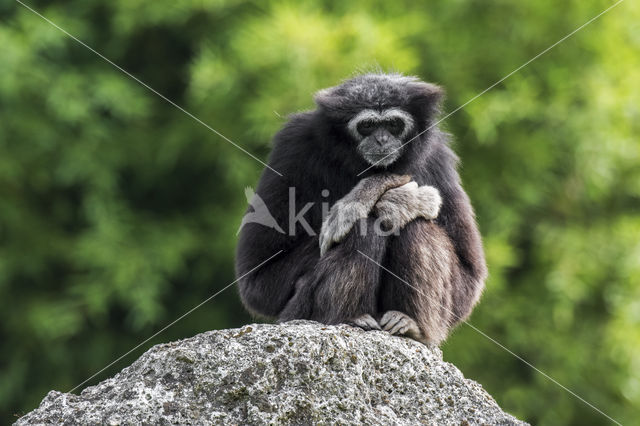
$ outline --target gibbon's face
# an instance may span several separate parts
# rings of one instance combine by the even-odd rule
[[[404,143],[414,128],[414,121],[409,113],[399,108],[391,108],[383,110],[364,109],[348,121],[347,127],[348,131],[357,143],[357,152],[370,164],[379,167],[389,166],[401,157]]]
[[[360,75],[344,81],[339,85],[318,91],[314,98],[320,113],[324,115],[329,122],[350,134],[349,143],[354,142],[358,156],[362,158],[369,164],[378,168],[385,168],[398,161],[402,155],[406,154],[407,149],[403,146],[422,129],[428,127],[428,123],[439,111],[440,100],[443,94],[442,89],[436,85],[424,82],[415,77],[394,73],[379,72]]]

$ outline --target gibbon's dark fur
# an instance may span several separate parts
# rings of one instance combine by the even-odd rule
[[[378,320],[386,311],[401,311],[415,320],[426,341],[436,343],[443,341],[452,327],[467,318],[480,296],[487,273],[481,239],[469,199],[463,189],[456,169],[458,160],[448,145],[448,136],[435,125],[404,147],[399,158],[387,167],[371,167],[356,151],[356,143],[346,128],[347,122],[361,110],[398,108],[409,113],[415,122],[414,130],[403,138],[406,142],[431,126],[437,118],[443,91],[437,86],[398,74],[366,74],[348,80],[336,87],[322,90],[315,95],[317,109],[293,115],[276,137],[268,165],[281,173],[282,177],[265,167],[256,192],[263,200],[276,220],[285,230],[285,234],[259,224],[249,223],[242,228],[237,249],[236,272],[242,302],[251,313],[282,320],[309,319],[331,324],[347,322],[364,314],[370,314]],[[365,220],[370,232],[363,235],[356,225],[340,243],[332,246],[324,256],[320,257],[318,237],[322,224],[322,203],[327,201],[331,207],[363,179],[382,173],[408,175],[421,186],[430,184],[439,191],[443,203],[435,220],[415,219],[402,228],[397,235],[381,236],[372,231],[374,215]],[[295,187],[296,212],[308,203],[314,203],[304,216],[317,235],[310,237],[299,223],[295,224],[295,236],[289,236],[289,187]],[[246,273],[280,250],[284,251],[264,265],[243,277]],[[330,191],[328,197],[321,195],[324,188]],[[375,262],[383,265],[390,273],[377,266]]]

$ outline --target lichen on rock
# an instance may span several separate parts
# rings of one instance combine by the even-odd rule
[[[16,424],[62,423],[67,424],[278,424],[412,424],[455,425],[477,424],[508,425],[525,424],[502,410],[488,393],[477,383],[464,378],[459,370],[443,360],[439,349],[377,331],[366,332],[346,325],[328,326],[308,321],[294,321],[280,325],[254,324],[237,329],[212,331],[179,341],[154,346],[131,365],[113,377],[74,395],[51,391],[44,399],[39,408],[20,418]]]

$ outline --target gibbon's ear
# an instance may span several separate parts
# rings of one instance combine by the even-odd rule
[[[428,120],[435,116],[440,112],[440,108],[445,96],[444,89],[437,85],[423,82],[413,82],[408,85],[409,93],[409,103],[417,117],[424,117]]]

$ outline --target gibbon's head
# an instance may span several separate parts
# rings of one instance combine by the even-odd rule
[[[345,130],[355,143],[357,152],[367,163],[383,168],[389,166],[399,159],[405,151],[403,144],[427,128],[438,112],[443,93],[442,89],[435,85],[423,82],[415,77],[396,74],[372,73],[354,77],[337,86],[318,91],[314,99],[320,110],[329,118]]]

